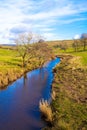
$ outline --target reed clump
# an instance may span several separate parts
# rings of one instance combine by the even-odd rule
[[[44,117],[46,121],[51,122],[52,122],[53,118],[53,115],[51,107],[47,100],[41,99],[43,100],[40,100],[39,104],[39,108],[41,112],[43,117]]]

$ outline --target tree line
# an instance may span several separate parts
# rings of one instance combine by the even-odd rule
[[[82,34],[81,38],[79,39],[73,39],[72,42],[73,40],[72,44],[66,43],[68,42],[64,40],[59,43],[59,44],[54,46],[55,48],[59,47],[60,49],[65,51],[69,48],[72,47],[73,48],[75,52],[80,51],[80,50],[85,51],[87,46],[87,34]]]

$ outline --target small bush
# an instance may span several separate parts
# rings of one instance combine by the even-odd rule
[[[52,122],[52,116],[53,118],[52,111],[52,110],[48,102],[47,101],[47,100],[42,99],[39,103],[39,107],[41,112],[44,117],[45,117],[46,121]]]

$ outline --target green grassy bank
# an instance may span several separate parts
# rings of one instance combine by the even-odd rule
[[[56,66],[54,70],[54,81],[52,85],[53,92],[54,90],[56,94],[56,96],[55,100],[53,100],[51,105],[53,113],[53,118],[52,127],[48,127],[43,129],[46,130],[87,130],[87,51],[84,51],[74,52],[72,48],[70,48],[65,51],[59,49],[59,48],[55,48],[54,51],[55,55],[57,55],[61,57],[61,63]]]
[[[11,83],[20,77],[26,72],[32,70],[41,66],[41,61],[36,58],[31,58],[29,62],[29,63],[26,68],[23,68],[22,65],[22,60],[20,56],[19,55],[18,51],[16,51],[16,50],[13,46],[12,48],[6,47],[2,47],[4,48],[0,48],[0,87],[1,89],[6,87],[9,83]],[[44,60],[43,58],[42,60]]]

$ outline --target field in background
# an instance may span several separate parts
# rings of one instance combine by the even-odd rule
[[[52,47],[60,44],[60,43],[65,42],[70,46],[72,45],[73,41],[74,40],[60,40],[56,41],[49,41],[47,42],[49,46],[50,44]]]
[[[20,67],[22,63],[22,60],[18,53],[15,49],[15,46],[4,46],[0,47],[0,72],[7,72],[5,71],[9,69],[10,68],[14,68],[18,69],[22,68]],[[87,64],[87,48],[86,46],[86,51],[80,51],[76,52],[75,53],[74,48],[71,47],[74,41],[72,40],[62,40],[65,41],[68,45],[69,46],[67,50],[66,48],[66,51],[63,50],[59,48],[59,45],[63,42],[61,41],[50,41],[46,42],[53,50],[55,54],[55,55],[62,54],[68,54],[81,57],[81,60],[82,64],[86,66]],[[34,61],[37,59],[33,59]],[[37,63],[35,62],[35,64],[39,64]]]
[[[87,47],[86,45],[86,50],[84,51],[82,51],[82,47],[81,47],[78,52],[75,52],[73,47],[72,49],[72,45],[74,41],[72,40],[64,40],[67,44],[68,45],[68,49],[65,50],[65,51],[61,49],[60,49],[59,45],[63,42],[61,41],[53,41],[47,42],[50,47],[52,47],[55,54],[56,55],[64,54],[68,54],[81,57],[81,63],[85,66],[87,66]]]

